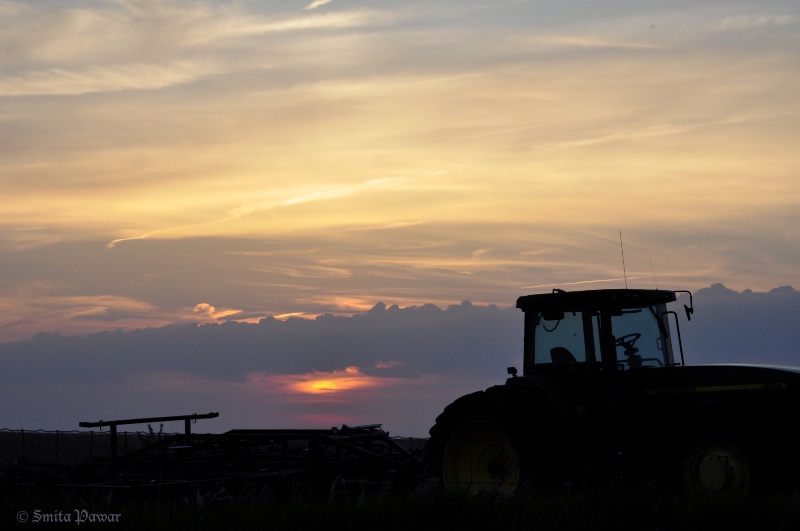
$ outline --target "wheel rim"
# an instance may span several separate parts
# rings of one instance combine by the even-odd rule
[[[508,494],[515,492],[520,480],[520,465],[518,452],[512,440],[504,430],[495,424],[487,421],[476,421],[464,425],[455,431],[445,448],[442,463],[442,473],[444,484],[448,489],[464,491],[471,495],[481,492],[488,492]]]
[[[744,495],[748,489],[750,478],[750,471],[748,461],[740,446],[735,443],[723,439],[715,438],[702,441],[690,450],[684,469],[684,474],[690,493],[695,496],[706,497],[738,497]]]

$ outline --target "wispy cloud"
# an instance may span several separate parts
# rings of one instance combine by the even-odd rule
[[[588,284],[603,283],[608,283],[612,282],[617,283],[624,280],[636,280],[642,277],[634,276],[636,277],[620,278],[615,278],[597,279],[555,283],[534,285],[530,286],[523,286],[522,289],[529,290],[540,290],[544,288],[556,287],[573,286]],[[588,290],[592,288],[584,288]]]
[[[308,5],[303,9],[308,10],[313,10],[321,6],[326,5],[332,2],[332,0],[315,0]]]
[[[355,195],[393,185],[399,182],[406,182],[401,178],[382,178],[368,180],[362,183],[329,186],[325,188],[286,194],[284,198],[276,198],[274,193],[267,194],[273,196],[266,200],[246,203],[230,209],[224,217],[217,218],[196,223],[154,230],[139,235],[117,238],[107,243],[107,248],[113,248],[118,244],[125,241],[138,240],[171,233],[177,233],[194,229],[227,223],[250,215],[259,212],[283,208],[288,208],[309,203],[351,197]]]
[[[528,42],[535,43],[547,47],[572,47],[592,49],[634,49],[651,50],[664,49],[665,45],[661,43],[647,42],[628,40],[617,40],[600,36],[582,35],[539,35],[533,37],[527,38]]]
[[[0,76],[0,96],[63,95],[76,95],[103,92],[114,92],[124,90],[152,90],[186,83],[211,74],[219,74],[225,71],[224,67],[183,61],[175,61],[165,64],[135,64],[104,66],[77,67],[71,70],[57,68],[40,71],[31,71],[15,75]]]
[[[249,13],[230,7],[199,3],[118,1],[107,4],[103,9],[17,6],[5,4],[5,23],[0,30],[0,58],[4,63],[4,71],[0,76],[0,96],[39,95],[70,95],[127,90],[150,90],[193,81],[215,75],[264,67],[263,46],[274,48],[274,43],[259,42],[258,37],[295,31],[356,28],[361,26],[391,23],[391,13],[368,10],[341,11],[336,13],[297,15],[279,12],[268,16]],[[328,2],[314,2],[320,6]]]
[[[716,30],[732,30],[737,31],[760,28],[790,26],[796,26],[800,21],[800,16],[793,14],[740,14],[712,21],[709,25],[710,28]]]
[[[354,28],[369,25],[385,25],[395,19],[390,14],[377,11],[365,10],[358,10],[297,17],[287,17],[277,21],[254,21],[244,24],[233,30],[234,34],[243,35],[262,34],[274,32],[283,32],[297,30],[322,29],[337,29]]]
[[[619,141],[646,139],[677,135],[685,133],[690,128],[686,126],[678,126],[671,124],[660,124],[632,130],[616,131],[587,138],[556,143],[547,143],[541,146],[543,148],[570,148],[590,146],[594,145]]]

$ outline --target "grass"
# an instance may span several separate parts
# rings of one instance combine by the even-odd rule
[[[121,514],[119,523],[94,524],[109,529],[265,530],[280,531],[334,528],[340,530],[378,529],[382,531],[469,530],[678,530],[754,529],[761,530],[800,529],[800,499],[795,495],[773,495],[732,502],[705,503],[689,500],[678,494],[664,494],[647,487],[625,490],[614,488],[586,490],[574,489],[559,496],[541,497],[530,495],[496,498],[486,496],[470,498],[425,486],[389,493],[376,491],[344,494],[334,497],[314,493],[300,484],[291,492],[279,493],[266,487],[245,489],[234,496],[221,487],[200,495],[190,489],[179,492],[162,491],[156,496],[122,496],[112,491],[75,491],[68,489],[30,489],[3,493],[1,528],[9,529],[5,523],[15,524],[14,517],[21,509],[30,513],[37,509],[45,513],[73,513],[77,508],[100,514]]]

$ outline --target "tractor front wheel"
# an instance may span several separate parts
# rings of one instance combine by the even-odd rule
[[[750,484],[751,468],[749,459],[743,447],[734,439],[727,437],[716,436],[701,439],[688,450],[683,465],[683,475],[685,484],[690,495],[695,498],[729,499],[743,497],[747,492]]]

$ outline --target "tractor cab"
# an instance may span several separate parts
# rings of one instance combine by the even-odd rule
[[[667,303],[676,301],[675,291],[610,289],[579,292],[555,290],[551,293],[519,297],[517,307],[525,313],[523,372],[526,376],[570,369],[577,370],[627,371],[651,367],[675,366],[669,327],[669,315],[674,313],[667,310]]]

